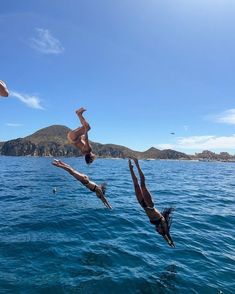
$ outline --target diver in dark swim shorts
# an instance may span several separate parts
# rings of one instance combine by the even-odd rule
[[[133,182],[137,199],[139,203],[149,218],[151,224],[155,225],[156,230],[159,234],[163,236],[163,237],[171,247],[176,247],[171,237],[170,232],[170,227],[171,225],[173,208],[165,208],[161,214],[154,206],[152,197],[145,184],[145,178],[143,173],[136,158],[130,158],[129,161],[129,167]],[[140,186],[138,180],[134,172],[133,166],[130,159],[133,159],[137,168],[140,178]]]
[[[96,193],[96,195],[103,203],[107,208],[112,209],[111,205],[110,205],[105,196],[106,185],[104,184],[98,185],[95,183],[89,180],[88,176],[81,173],[80,173],[67,164],[59,160],[56,160],[56,159],[51,163],[54,165],[63,169],[69,173],[76,179],[79,181],[86,187],[91,191]]]

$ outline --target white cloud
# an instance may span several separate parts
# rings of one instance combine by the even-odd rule
[[[32,48],[44,54],[59,54],[63,52],[65,50],[64,49],[61,44],[60,41],[52,36],[49,30],[40,28],[36,28],[38,36],[36,38],[32,38],[30,41],[30,44]]]
[[[235,148],[235,135],[231,135],[233,136],[197,136],[185,138],[181,138],[177,141],[177,145],[181,147],[182,148],[186,148],[205,149],[226,149]]]
[[[177,139],[175,144],[163,144],[157,145],[161,148],[166,149],[166,147],[172,149],[176,150],[183,149],[206,150],[204,149],[222,149],[220,150],[229,149],[235,149],[235,133],[234,135],[228,136],[200,136],[182,137]]]
[[[165,149],[171,149],[175,146],[171,144],[160,144],[156,146],[158,147],[156,148]]]
[[[215,139],[215,137],[213,136],[193,136],[189,137],[186,137],[178,138],[176,144],[182,146],[186,147],[187,148],[195,148],[195,146],[200,146],[204,145],[210,141],[211,140]]]
[[[235,124],[235,107],[234,109],[230,109],[223,112],[215,117],[215,121],[219,123],[231,124]]]
[[[43,108],[40,104],[40,99],[36,96],[31,96],[26,94],[22,94],[15,91],[13,91],[9,94],[14,97],[15,97],[25,104],[27,106],[31,108],[39,109],[43,109]]]
[[[18,127],[22,126],[22,124],[16,123],[6,123],[7,126],[12,127]]]

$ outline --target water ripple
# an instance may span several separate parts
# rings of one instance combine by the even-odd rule
[[[52,166],[49,158],[0,157],[1,170],[0,205],[0,293],[95,293],[186,293],[232,293],[235,288],[235,243],[234,228],[235,222],[234,189],[235,185],[234,164],[226,164],[174,161],[141,161],[148,187],[154,197],[155,203],[160,210],[169,205],[175,206],[172,234],[176,244],[175,250],[167,247],[162,237],[157,234],[137,202],[126,160],[105,160],[97,159],[95,163],[89,167],[79,158],[63,159],[98,183],[108,182],[107,197],[113,207],[112,211],[105,209],[97,197],[87,190],[68,174]],[[53,195],[52,188],[57,186],[57,193]]]

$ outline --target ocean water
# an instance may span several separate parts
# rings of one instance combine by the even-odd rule
[[[0,180],[0,293],[158,293],[235,293],[235,163],[171,161],[139,161],[146,176],[147,185],[153,196],[158,210],[170,205],[176,207],[171,232],[176,245],[175,249],[168,247],[162,237],[157,234],[136,200],[133,187],[126,160],[98,159],[88,167],[81,158],[64,158],[63,160],[98,183],[108,182],[107,197],[113,207],[112,211],[107,210],[96,196],[64,171],[51,165],[52,158],[10,157],[1,156],[0,161],[1,170]],[[53,187],[57,187],[57,193],[53,194]]]

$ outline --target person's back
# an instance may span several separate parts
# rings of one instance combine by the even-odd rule
[[[154,207],[144,207],[145,212],[149,218],[151,223],[151,221],[159,220],[161,217],[162,216],[158,210]]]

